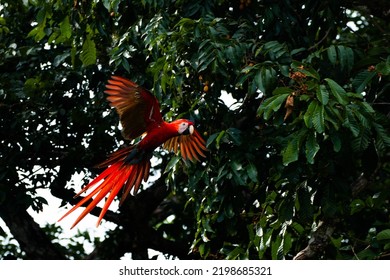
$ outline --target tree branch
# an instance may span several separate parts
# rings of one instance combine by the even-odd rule
[[[327,222],[324,221],[320,221],[317,228],[313,233],[308,243],[307,247],[296,254],[296,256],[292,259],[297,260],[314,259],[318,258],[318,255],[323,252],[326,246],[328,245],[330,236],[333,235],[334,227]]]
[[[329,34],[332,29],[333,28],[328,28],[325,33],[323,37],[317,42],[312,46],[308,48],[308,51],[312,51],[312,50],[317,48],[329,35]]]
[[[6,202],[0,205],[0,215],[9,228],[11,233],[18,242],[22,251],[26,253],[26,258],[38,260],[39,259],[46,260],[53,259],[65,259],[65,257],[56,245],[53,244],[50,239],[42,229],[27,212],[27,210],[16,203],[12,203],[13,199],[8,199]]]

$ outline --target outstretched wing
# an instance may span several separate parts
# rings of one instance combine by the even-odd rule
[[[158,101],[149,91],[129,80],[118,76],[112,76],[106,87],[105,93],[108,94],[107,100],[109,101],[111,106],[115,107],[123,127],[123,136],[128,139],[133,139],[149,131],[150,128],[161,123],[162,122],[162,118]]]
[[[183,159],[186,160],[188,159],[194,162],[195,160],[199,161],[199,156],[206,157],[204,153],[207,149],[205,145],[206,143],[204,139],[201,136],[195,128],[192,133],[187,135],[182,135],[171,138],[164,143],[163,146],[165,148],[169,151],[172,151],[177,154],[179,150]]]

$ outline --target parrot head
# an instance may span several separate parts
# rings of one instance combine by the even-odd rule
[[[184,119],[180,119],[173,122],[172,123],[175,127],[179,135],[186,135],[190,134],[192,135],[194,131],[194,123],[188,120]]]

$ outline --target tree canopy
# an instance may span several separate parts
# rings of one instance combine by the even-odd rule
[[[118,259],[130,252],[133,259],[149,259],[148,249],[154,249],[168,258],[198,259],[381,259],[390,257],[390,113],[390,6],[387,0],[358,1],[222,0],[182,0],[178,1],[156,0],[129,1],[121,0],[0,0],[0,217],[8,228],[0,229],[0,257],[28,259]],[[194,164],[162,149],[156,152],[152,174],[157,175],[142,187],[138,195],[128,198],[118,211],[109,211],[104,218],[118,226],[107,231],[104,239],[91,240],[89,233],[80,231],[66,241],[58,236],[65,230],[60,223],[39,226],[27,210],[32,209],[39,213],[48,200],[37,193],[41,189],[50,190],[50,195],[62,199],[64,211],[79,200],[72,198],[79,190],[69,183],[75,173],[84,173],[86,183],[101,171],[93,167],[126,142],[121,136],[118,117],[105,100],[104,85],[112,74],[124,76],[151,90],[159,100],[164,118],[169,121],[183,117],[194,120],[207,143],[207,158],[200,164]],[[86,252],[82,244],[87,241],[94,243],[93,252]],[[222,96],[229,96],[235,104],[227,104]],[[89,215],[99,215],[99,207]]]

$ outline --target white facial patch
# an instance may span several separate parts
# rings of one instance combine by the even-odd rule
[[[188,128],[188,123],[184,122],[180,124],[179,127],[178,132],[179,134],[183,134]]]

